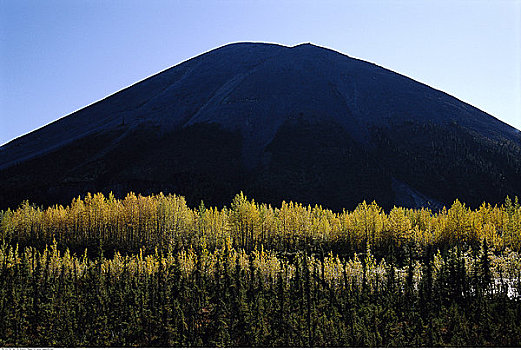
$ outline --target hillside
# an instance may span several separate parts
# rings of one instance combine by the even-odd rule
[[[38,204],[67,203],[72,198],[89,192],[113,192],[119,197],[130,191],[144,193],[173,192],[185,195],[189,204],[197,204],[203,199],[209,205],[225,205],[240,190],[262,201],[277,204],[283,199],[310,204],[321,203],[333,209],[352,208],[363,200],[377,200],[385,209],[397,205],[412,207],[428,206],[434,209],[450,204],[457,198],[475,207],[483,201],[496,203],[521,192],[521,133],[491,116],[449,95],[379,66],[310,44],[287,47],[271,44],[239,43],[223,46],[175,66],[31,133],[16,139],[0,148],[0,208],[15,207],[25,198]]]

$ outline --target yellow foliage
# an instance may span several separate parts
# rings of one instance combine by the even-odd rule
[[[424,246],[442,244],[461,244],[479,243],[485,238],[492,247],[517,251],[521,250],[521,206],[511,201],[501,206],[482,205],[475,211],[456,200],[450,208],[434,213],[426,209],[407,209],[395,207],[387,214],[374,202],[369,204],[364,201],[353,211],[334,212],[317,205],[313,207],[285,201],[277,208],[250,200],[241,192],[235,197],[229,209],[207,208],[203,205],[195,209],[189,208],[182,196],[160,194],[149,196],[137,195],[131,192],[123,199],[117,199],[111,194],[107,197],[100,193],[76,198],[67,206],[54,206],[42,209],[24,202],[17,209],[0,212],[0,238],[9,242],[19,243],[24,246],[37,244],[41,247],[52,244],[55,239],[58,246],[66,246],[74,250],[101,246],[136,253],[141,246],[150,251],[157,247],[163,251],[174,248],[178,250],[187,249],[213,251],[220,248],[253,250],[262,246],[269,250],[292,251],[312,249],[322,245],[340,247],[347,245],[354,250],[363,251],[368,244],[376,250],[394,241],[400,245],[414,243]]]

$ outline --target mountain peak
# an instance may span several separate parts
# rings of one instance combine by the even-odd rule
[[[307,43],[300,43],[294,46],[293,47],[293,48],[302,47],[317,47],[317,46],[309,42],[305,42]]]

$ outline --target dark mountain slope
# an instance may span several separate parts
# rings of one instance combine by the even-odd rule
[[[134,129],[144,123],[168,129],[172,129],[184,124],[204,106],[220,88],[239,76],[243,75],[270,57],[287,48],[275,45],[245,43],[229,45],[202,55],[153,76],[44,127],[14,140],[0,148],[0,169],[8,167],[14,162],[19,162],[51,151],[80,138],[114,129],[124,125],[128,129]]]
[[[277,45],[242,43],[228,45],[199,56],[147,79],[32,133],[19,138],[0,148],[0,207],[14,206],[26,198],[39,203],[67,202],[73,196],[90,191],[113,191],[121,196],[129,190],[146,193],[163,191],[184,194],[194,204],[203,199],[209,204],[226,204],[237,191],[244,190],[257,199],[278,204],[282,199],[324,204],[336,209],[351,208],[360,200],[376,200],[387,208],[394,205],[438,207],[459,198],[475,206],[484,201],[499,202],[507,195],[521,194],[521,140],[519,131],[485,113],[442,92],[380,67],[333,51],[307,44],[290,48]]]

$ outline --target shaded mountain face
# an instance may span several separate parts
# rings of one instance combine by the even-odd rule
[[[227,205],[235,193],[243,191],[257,200],[278,205],[282,199],[312,204],[319,203],[336,210],[351,209],[362,200],[375,200],[387,209],[395,205],[411,207],[427,206],[437,209],[457,198],[474,207],[485,201],[496,203],[504,200],[505,195],[521,195],[521,133],[491,116],[444,93],[376,65],[349,57],[334,51],[308,44],[290,47],[268,44],[240,43],[223,46],[173,67],[31,133],[16,139],[0,148],[0,208],[15,207],[24,199],[40,204],[67,203],[75,196],[97,191],[112,192],[121,196],[130,191],[143,193],[172,192],[185,195],[190,204],[198,204],[201,199],[208,205]]]

